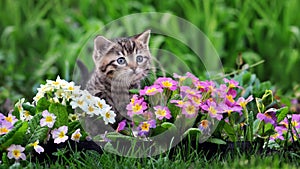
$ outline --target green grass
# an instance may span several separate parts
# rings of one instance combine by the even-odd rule
[[[175,155],[171,158],[165,155],[161,155],[156,157],[142,158],[137,159],[135,158],[120,157],[113,154],[105,153],[101,155],[93,151],[89,151],[85,152],[74,152],[69,158],[64,155],[60,155],[56,161],[33,162],[28,165],[29,168],[88,168],[109,168],[107,169],[116,168],[160,168],[164,169],[169,168],[220,168],[228,169],[235,168],[283,168],[297,168],[299,165],[299,156],[294,158],[286,159],[283,154],[269,155],[257,155],[253,154],[251,155],[243,153],[239,154],[230,153],[224,154],[217,154],[212,157],[208,158],[203,152],[193,152],[189,154],[183,155],[179,153]]]

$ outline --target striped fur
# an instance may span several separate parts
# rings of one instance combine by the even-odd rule
[[[129,89],[136,88],[140,88],[140,81],[145,77],[146,77],[151,67],[151,53],[150,55],[148,44],[150,36],[150,29],[140,34],[131,37],[112,39],[114,40],[109,40],[101,36],[96,37],[94,41],[94,50],[93,57],[95,65],[95,69],[90,79],[87,83],[86,88],[91,94],[97,96],[106,100],[108,104],[110,104],[115,112],[117,113],[117,121],[122,120],[126,115],[126,105],[129,103],[131,96],[129,93]],[[126,64],[119,64],[122,62],[118,62],[118,58],[123,58],[126,60]],[[138,61],[141,57],[142,55],[142,62]]]

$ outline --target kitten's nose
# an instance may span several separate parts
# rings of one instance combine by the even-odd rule
[[[131,67],[131,70],[134,72],[132,73],[136,73],[136,67]]]

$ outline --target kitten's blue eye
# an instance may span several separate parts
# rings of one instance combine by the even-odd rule
[[[143,61],[143,56],[139,55],[136,57],[136,62],[140,63],[141,62]]]
[[[121,65],[125,64],[126,62],[125,58],[123,57],[121,57],[117,59],[117,63]]]

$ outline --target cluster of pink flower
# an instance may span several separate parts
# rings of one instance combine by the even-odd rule
[[[139,95],[134,95],[131,100],[130,104],[127,105],[128,115],[131,117],[138,115],[144,117],[145,121],[140,122],[137,128],[138,130],[138,135],[147,135],[151,128],[156,128],[156,123],[166,119],[167,120],[172,118],[172,114],[168,108],[166,102],[161,102],[162,105],[153,106],[153,110],[146,101],[144,97],[151,97],[155,95],[159,95],[164,96],[172,91],[178,93],[180,99],[169,101],[181,109],[181,113],[187,118],[196,118],[199,114],[208,115],[212,118],[219,120],[223,119],[225,113],[229,115],[233,112],[236,112],[242,115],[242,110],[246,108],[246,104],[254,98],[251,96],[246,99],[242,97],[238,98],[236,89],[242,87],[238,86],[238,81],[224,79],[225,84],[218,85],[212,81],[201,81],[194,75],[188,72],[185,76],[174,74],[174,78],[179,79],[176,81],[171,78],[167,78],[161,77],[156,80],[152,86],[146,86],[142,91],[141,89]],[[202,129],[207,128],[209,123],[206,121],[201,121],[199,128]],[[122,130],[124,127],[124,121],[120,123],[118,130]],[[163,100],[170,100],[168,98]],[[154,114],[156,118],[153,118]]]
[[[293,142],[296,141],[300,134],[300,114],[295,114],[289,115],[286,117],[280,122],[278,122],[278,120],[276,116],[276,109],[272,108],[269,109],[263,113],[258,113],[257,116],[258,119],[265,122],[266,124],[269,123],[273,125],[275,129],[275,133],[274,134],[270,136],[270,140],[284,140],[287,138],[291,141]]]

